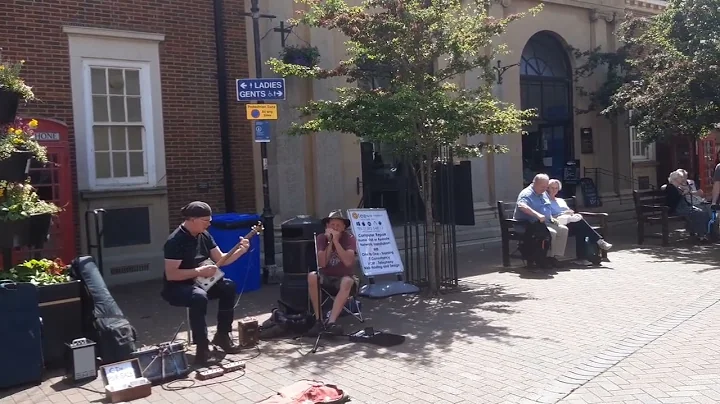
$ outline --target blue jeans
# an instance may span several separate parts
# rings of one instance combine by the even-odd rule
[[[199,348],[207,348],[209,344],[206,321],[207,305],[209,300],[219,299],[219,305],[217,320],[217,333],[230,333],[232,329],[232,323],[234,316],[234,309],[236,294],[236,284],[232,280],[225,278],[219,281],[206,292],[202,289],[192,284],[166,284],[161,293],[162,298],[172,306],[189,308],[190,324],[193,340]]]

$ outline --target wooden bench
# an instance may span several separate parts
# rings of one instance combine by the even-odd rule
[[[669,222],[686,222],[686,216],[669,215],[669,208],[666,204],[666,194],[664,190],[653,190],[643,191],[633,190],[633,196],[637,221],[637,238],[638,244],[643,244],[645,238],[661,238],[663,247],[669,245]],[[653,234],[645,235],[645,225],[661,225],[661,235]]]
[[[497,201],[498,216],[501,230],[503,266],[509,267],[511,258],[510,245],[510,241],[515,241],[519,242],[523,239],[525,221],[519,221],[512,218],[514,213],[516,202],[506,203],[502,201]],[[577,205],[575,197],[564,199],[570,209],[580,214],[588,221],[592,220],[598,222],[594,226],[591,222],[591,227],[604,237],[607,229],[607,213],[581,212],[577,212],[576,207]],[[607,260],[607,251],[601,249],[602,258]],[[573,236],[572,229],[569,236]],[[515,257],[521,259],[520,255]]]

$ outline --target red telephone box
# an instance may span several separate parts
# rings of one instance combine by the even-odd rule
[[[713,186],[713,177],[715,166],[716,152],[715,154],[716,139],[712,133],[709,137],[698,141],[698,148],[700,189],[702,189],[706,195],[711,195]]]
[[[34,118],[39,122],[35,132],[35,138],[39,143],[47,148],[48,163],[44,166],[39,163],[33,162],[30,168],[31,183],[36,189],[40,199],[52,202],[63,209],[53,220],[50,231],[50,237],[42,249],[33,249],[25,248],[21,249],[14,254],[14,261],[18,263],[34,257],[53,259],[59,257],[68,265],[76,256],[75,229],[73,217],[74,209],[72,196],[73,192],[72,176],[70,160],[70,145],[68,139],[68,129],[65,123],[52,119]]]

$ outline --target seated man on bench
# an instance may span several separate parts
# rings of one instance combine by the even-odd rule
[[[349,297],[357,291],[359,281],[355,274],[355,260],[356,238],[347,230],[351,222],[344,216],[341,210],[335,210],[322,220],[326,232],[317,236],[317,256],[319,272],[312,272],[308,274],[308,283],[309,293],[316,319],[316,324],[309,332],[309,336],[317,336],[323,329],[322,309],[320,305],[320,287],[324,286],[338,291],[329,317],[325,326],[325,330],[332,335],[342,335],[343,331],[341,326],[335,323],[341,313]]]

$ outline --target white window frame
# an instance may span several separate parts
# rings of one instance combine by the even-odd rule
[[[634,125],[629,127],[630,148],[631,160],[634,162],[638,162],[655,161],[655,141],[649,144],[645,144],[637,138],[636,129]],[[635,145],[639,143],[642,150],[643,148],[645,152],[642,154],[635,154]],[[628,114],[629,119],[632,118],[633,111],[629,111]]]
[[[150,188],[155,186],[156,181],[155,142],[153,105],[150,76],[151,64],[146,62],[134,62],[88,58],[83,60],[83,90],[86,120],[85,125],[86,131],[88,178],[90,190],[104,190],[122,188]],[[144,167],[145,175],[141,177],[113,178],[97,178],[95,156],[95,150],[93,130],[94,120],[92,97],[91,68],[101,68],[134,69],[139,70],[141,108],[143,129],[143,149],[145,157]]]

